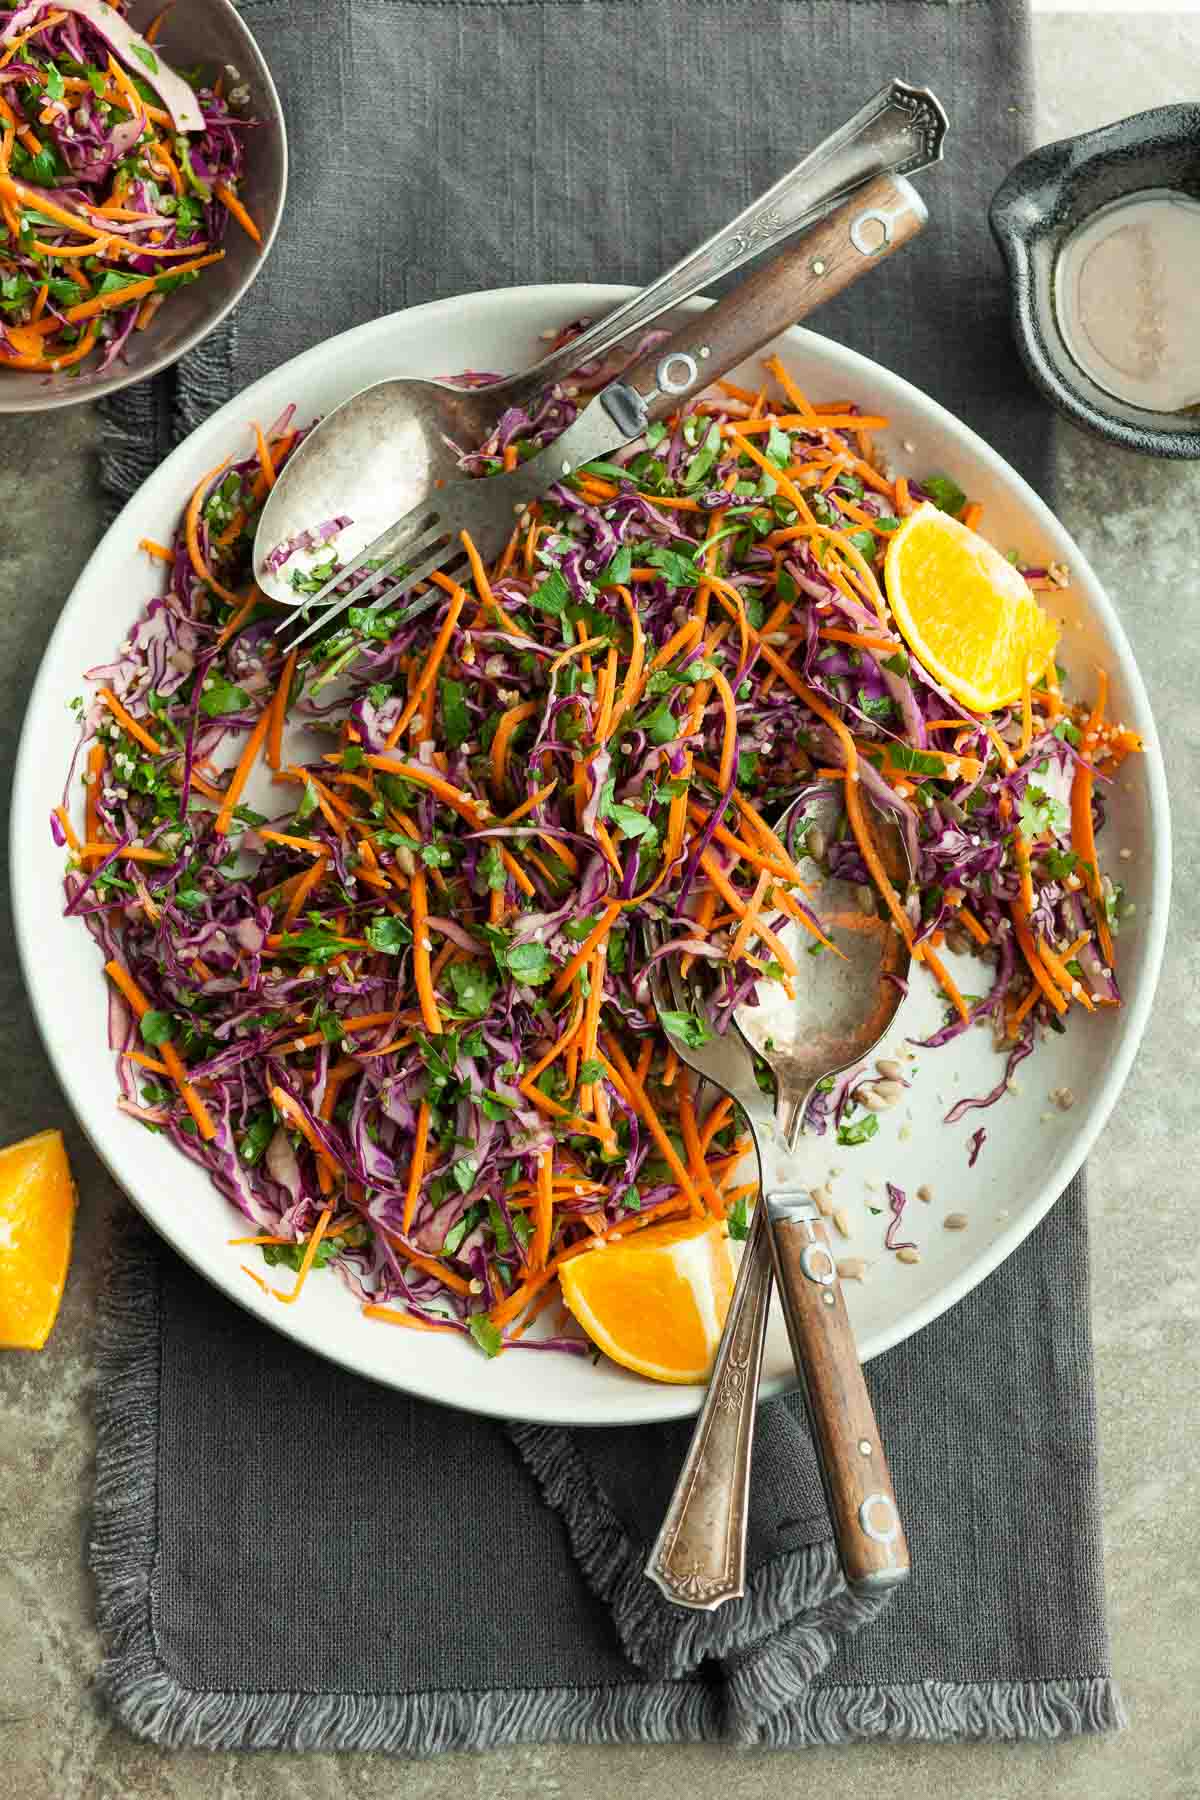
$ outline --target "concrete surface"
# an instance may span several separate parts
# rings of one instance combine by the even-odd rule
[[[657,1800],[665,1789],[708,1800],[750,1800],[782,1782],[855,1800],[919,1793],[927,1800],[1181,1800],[1200,1796],[1200,1593],[1195,1552],[1198,1511],[1192,1479],[1200,1366],[1197,1355],[1194,1162],[1200,931],[1197,776],[1200,728],[1194,646],[1200,637],[1200,466],[1151,465],[1062,428],[1060,510],[1121,608],[1157,709],[1175,806],[1176,894],[1173,940],[1152,1026],[1131,1082],[1091,1164],[1097,1353],[1110,1610],[1116,1668],[1133,1721],[1126,1735],[1052,1745],[864,1746],[779,1756],[708,1748],[632,1749],[531,1748],[408,1765],[377,1757],[165,1753],[131,1740],[97,1705],[91,1682],[100,1657],[83,1554],[91,1485],[93,1340],[100,1251],[117,1197],[71,1124],[37,1047],[11,960],[0,966],[0,1070],[22,1072],[4,1097],[6,1140],[60,1122],[68,1132],[83,1195],[77,1250],[62,1317],[43,1355],[0,1354],[0,1781],[15,1800],[328,1800],[400,1791],[415,1800],[524,1795]],[[25,694],[60,604],[98,535],[99,509],[91,489],[96,419],[83,408],[42,420],[5,420],[0,432],[0,780],[4,795]],[[1043,141],[1172,99],[1192,98],[1200,62],[1200,19],[1142,11],[1086,18],[1057,12],[1036,19]]]

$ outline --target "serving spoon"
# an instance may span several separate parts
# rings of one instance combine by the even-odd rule
[[[861,1595],[904,1581],[910,1571],[907,1544],[839,1282],[836,1259],[810,1189],[819,1183],[813,1138],[802,1126],[817,1085],[863,1063],[887,1033],[903,1000],[909,950],[868,890],[831,876],[825,855],[844,803],[835,786],[823,784],[800,795],[775,829],[782,842],[803,834],[804,850],[792,858],[809,891],[806,902],[836,950],[797,957],[802,973],[792,1000],[776,982],[758,983],[759,1004],[737,1007],[731,1030],[699,1046],[676,1035],[665,1021],[674,1012],[704,1013],[702,994],[680,974],[675,957],[658,957],[648,978],[662,1027],[681,1060],[738,1103],[747,1116],[759,1161],[760,1193],[704,1404],[646,1572],[670,1601],[692,1609],[711,1610],[744,1594],[747,1514],[757,1394],[774,1272],[817,1455],[841,1568],[848,1587]],[[901,834],[877,819],[876,837],[893,872],[908,874],[907,850]],[[757,1083],[753,1058],[767,1062],[777,1091],[774,1108]],[[780,935],[796,951],[816,941],[791,922]]]
[[[487,441],[505,409],[534,407],[560,377],[608,354],[619,342],[749,261],[776,250],[881,173],[903,177],[940,160],[948,120],[932,92],[895,78],[761,196],[644,290],[532,367],[495,383],[466,388],[451,381],[397,377],[373,384],[327,414],[287,462],[259,517],[253,555],[254,578],[267,598],[293,606],[292,568],[272,567],[272,551],[299,541],[323,520],[350,518],[338,535],[339,557],[348,562],[393,522],[461,475],[461,452]]]

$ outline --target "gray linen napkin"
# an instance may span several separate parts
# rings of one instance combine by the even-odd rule
[[[966,1302],[867,1372],[914,1550],[915,1578],[889,1607],[851,1602],[837,1576],[811,1444],[794,1398],[762,1409],[757,1436],[748,1597],[714,1616],[680,1614],[640,1574],[686,1443],[688,1427],[588,1432],[498,1426],[374,1388],[296,1350],[217,1296],[136,1225],[115,1245],[104,1331],[94,1561],[107,1654],[102,1678],[120,1719],[155,1741],[223,1746],[295,1745],[432,1751],[550,1737],[594,1741],[714,1737],[781,1745],[852,1738],[1051,1735],[1120,1724],[1103,1620],[1083,1189],[1078,1181],[1022,1249]],[[435,5],[402,0],[243,0],[284,95],[294,155],[293,198],[278,248],[235,322],[168,377],[109,406],[104,479],[122,500],[183,432],[262,371],[346,325],[439,295],[536,279],[647,278],[760,189],[893,72],[930,82],[953,114],[951,162],[925,183],[932,228],[877,281],[830,306],[820,327],[921,383],[1043,483],[1046,427],[1009,349],[1001,272],[985,235],[986,198],[1026,144],[1029,86],[1024,7],[976,0],[956,8],[914,0],[457,0]]]

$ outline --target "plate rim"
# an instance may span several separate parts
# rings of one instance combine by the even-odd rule
[[[159,1216],[151,1216],[121,1175],[77,1100],[61,1042],[49,1035],[33,970],[38,892],[17,854],[17,835],[26,809],[20,801],[35,756],[34,717],[42,712],[56,648],[94,563],[109,542],[120,535],[131,509],[160,487],[169,496],[175,469],[186,462],[193,442],[237,425],[260,391],[289,374],[297,384],[336,346],[341,350],[388,338],[396,323],[463,309],[485,313],[562,302],[566,317],[616,303],[638,291],[630,284],[578,282],[525,284],[435,299],[366,322],[304,350],[237,393],[183,440],[128,500],[99,539],[62,606],[31,683],[14,762],[9,843],[9,884],[20,971],[38,1035],[71,1113],[114,1182],[158,1234],[218,1291],[286,1337],[357,1375],[433,1403],[457,1407],[464,1402],[431,1392],[397,1371],[396,1378],[364,1368],[350,1355],[304,1331],[302,1318],[266,1312],[233,1276],[206,1265]],[[1005,1261],[1042,1220],[1086,1160],[1109,1121],[1145,1033],[1162,966],[1168,925],[1172,864],[1169,798],[1158,733],[1144,680],[1116,608],[1088,560],[1066,528],[1024,477],[967,424],[913,383],[874,360],[800,324],[779,335],[817,353],[832,350],[843,366],[868,381],[879,372],[910,394],[943,427],[962,440],[1019,502],[1037,531],[1065,539],[1089,594],[1087,611],[1097,616],[1144,723],[1153,905],[1143,923],[1144,977],[1086,1128],[1069,1140],[1043,1176],[1042,1194],[929,1298],[903,1315],[895,1328],[875,1331],[861,1347],[864,1363],[898,1345],[945,1313]],[[522,1423],[597,1426],[660,1423],[696,1414],[704,1390],[646,1383],[655,1396],[633,1416],[621,1404],[601,1405],[584,1420],[548,1406],[520,1415]],[[473,1390],[469,1410],[498,1419],[514,1419],[511,1405],[489,1404],[485,1388]],[[773,1398],[796,1384],[785,1375],[764,1379],[760,1399]],[[714,302],[699,296],[673,311],[699,313]]]

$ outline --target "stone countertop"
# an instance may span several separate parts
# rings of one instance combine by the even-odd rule
[[[5,1071],[5,1140],[61,1122],[84,1187],[73,1270],[61,1317],[45,1353],[0,1355],[0,1757],[15,1800],[351,1800],[401,1786],[411,1800],[516,1794],[635,1800],[685,1788],[699,1800],[748,1800],[779,1781],[825,1784],[845,1800],[919,1791],[929,1800],[1141,1800],[1199,1796],[1200,1581],[1186,1521],[1200,1522],[1190,1471],[1200,1433],[1194,1238],[1194,1094],[1200,1090],[1197,1019],[1200,1014],[1200,805],[1190,784],[1200,769],[1200,702],[1188,640],[1200,634],[1196,611],[1200,549],[1200,465],[1146,462],[1059,427],[1059,512],[1117,601],[1156,708],[1171,782],[1175,837],[1174,926],[1153,1020],[1133,1075],[1090,1164],[1095,1328],[1108,1591],[1115,1668],[1133,1723],[1124,1735],[1052,1745],[867,1745],[800,1752],[785,1771],[776,1754],[707,1747],[625,1748],[532,1747],[405,1765],[377,1756],[165,1752],[134,1740],[108,1718],[91,1685],[100,1655],[84,1553],[92,1475],[93,1342],[100,1258],[117,1195],[71,1122],[39,1050],[11,958],[0,971],[0,1067]],[[98,424],[92,407],[45,417],[5,419],[0,445],[0,778],[4,802],[23,702],[60,604],[100,533],[92,470]],[[1094,0],[1091,14],[1036,9],[1035,41],[1040,80],[1039,141],[1047,141],[1151,106],[1194,97],[1200,26],[1195,10],[1112,12],[1110,0]]]

